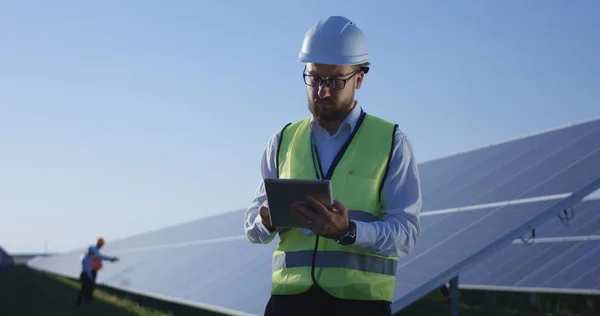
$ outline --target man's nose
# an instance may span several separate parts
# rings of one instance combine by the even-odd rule
[[[324,81],[319,87],[318,91],[318,95],[320,99],[325,98],[330,96],[330,89],[326,84]]]

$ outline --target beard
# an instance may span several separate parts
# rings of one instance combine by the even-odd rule
[[[335,121],[341,121],[345,118],[352,108],[354,103],[353,94],[347,98],[342,100],[335,100],[330,98],[320,99],[313,99],[309,98],[309,109],[317,121],[324,123]]]

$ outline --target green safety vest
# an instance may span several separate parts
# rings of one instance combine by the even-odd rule
[[[305,292],[313,285],[311,270],[315,246],[317,250],[315,259],[314,276],[318,285],[333,296],[346,299],[377,300],[392,301],[394,292],[397,257],[387,257],[359,250],[352,246],[343,246],[333,240],[322,237],[311,235],[304,235],[301,229],[287,229],[279,232],[280,240],[273,254],[271,294],[295,294]],[[358,221],[376,221],[381,218],[382,208],[380,200],[381,188],[387,169],[393,144],[396,125],[366,113],[359,122],[348,146],[337,164],[333,163],[331,168],[335,168],[331,177],[333,197],[343,203],[349,211],[349,218]],[[310,129],[310,117],[284,127],[279,141],[277,160],[277,172],[279,178],[317,179],[313,159],[316,151],[311,150]]]

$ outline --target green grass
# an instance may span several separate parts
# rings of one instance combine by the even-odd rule
[[[9,269],[0,271],[0,315],[37,316],[41,315],[48,316],[58,315],[62,316],[77,315],[83,315],[90,316],[94,315],[129,316],[137,315],[150,316],[165,316],[171,314],[151,310],[128,300],[124,300],[97,289],[94,294],[94,301],[92,305],[76,308],[75,303],[79,288],[79,283],[68,279],[44,273],[21,266],[16,266]]]
[[[477,291],[462,290],[460,293],[459,316],[478,316],[482,315],[491,316],[600,316],[600,297],[596,296],[553,294],[537,294],[506,292],[489,292]],[[450,309],[450,300],[444,300],[439,291],[435,291],[413,303],[394,316],[411,316],[415,315],[442,316],[448,316]]]
[[[22,266],[17,266],[0,272],[0,315],[19,316],[42,315],[47,316],[94,315],[131,316],[135,315],[164,316],[171,314],[136,305],[135,301],[139,301],[144,305],[167,311],[173,310],[178,315],[219,315],[213,312],[203,311],[140,298],[124,299],[98,289],[96,290],[93,305],[77,309],[74,305],[79,288],[79,283],[69,279],[29,269]],[[459,316],[589,316],[600,315],[600,296],[544,294],[513,293],[507,292],[491,292],[487,294],[481,291],[461,291]],[[450,302],[443,299],[439,291],[435,291],[415,302],[396,315],[405,316],[419,315],[436,316],[449,316]]]

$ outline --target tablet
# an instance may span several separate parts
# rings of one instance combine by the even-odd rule
[[[290,211],[290,205],[294,202],[298,202],[305,203],[306,196],[312,196],[319,200],[324,204],[330,206],[333,204],[333,200],[331,182],[327,180],[297,179],[265,179],[264,184],[268,202],[271,225],[277,228],[308,228],[307,224]]]

